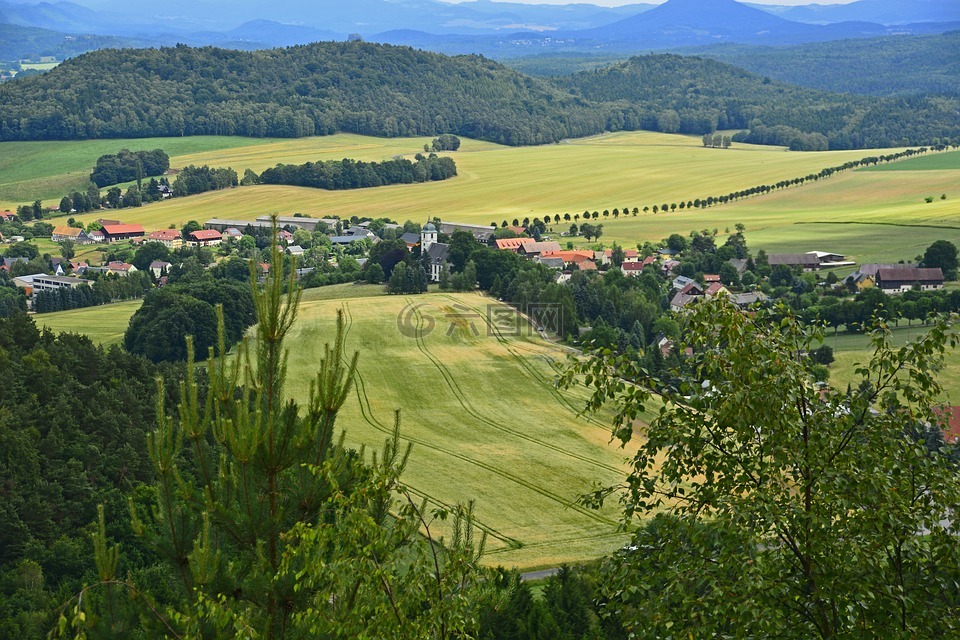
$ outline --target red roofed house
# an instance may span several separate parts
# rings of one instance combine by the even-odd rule
[[[212,229],[207,229],[190,232],[189,237],[188,244],[192,246],[213,246],[221,244],[222,240],[222,236],[220,232]]]
[[[948,406],[938,410],[937,413],[943,420],[944,440],[949,444],[960,444],[960,406]]]
[[[595,256],[593,251],[583,250],[556,250],[552,251],[546,251],[541,254],[541,258],[559,258],[563,259],[564,263],[569,263],[580,264],[587,261],[594,262]]]
[[[597,271],[598,268],[595,262],[591,260],[587,260],[576,263],[580,271]]]
[[[510,238],[496,239],[496,246],[498,250],[508,250],[517,253],[519,249],[523,244],[536,242],[535,238],[525,237],[518,238]]]
[[[715,274],[704,274],[703,278],[705,284],[709,284],[713,283],[720,282],[720,276]]]
[[[621,271],[628,276],[638,276],[642,273],[644,266],[643,262],[635,261],[625,261],[621,266]]]
[[[718,282],[711,282],[704,292],[705,297],[712,298],[718,295],[722,294],[729,295],[729,291],[722,283]]]
[[[145,236],[145,231],[141,225],[131,224],[103,224],[102,231],[106,242],[115,242]]]
[[[167,229],[163,230],[154,231],[147,235],[145,239],[147,241],[159,242],[169,248],[177,248],[183,245],[183,240],[180,232],[175,229]]]
[[[11,211],[7,210],[0,212],[0,221],[8,222],[14,220],[15,216]]]

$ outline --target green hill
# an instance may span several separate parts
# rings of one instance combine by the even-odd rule
[[[448,57],[406,48],[372,44],[323,42],[304,46],[251,52],[181,46],[159,49],[101,50],[69,60],[47,75],[0,86],[0,103],[5,104],[0,121],[0,140],[18,140],[197,135],[201,134],[290,137],[346,132],[391,137],[451,133],[515,145],[545,143],[603,131],[605,120],[600,109],[587,105],[543,81],[532,79],[479,56]]]
[[[641,117],[640,123],[625,122],[624,127],[656,128],[664,132],[702,133],[713,127],[723,129],[751,129],[743,141],[766,144],[786,145],[796,149],[813,150],[887,147],[894,145],[931,144],[935,138],[960,139],[960,121],[957,117],[958,100],[939,97],[879,98],[824,92],[778,82],[714,60],[673,55],[639,56],[604,68],[555,79],[555,83],[593,102],[608,103],[619,101],[628,117]]]

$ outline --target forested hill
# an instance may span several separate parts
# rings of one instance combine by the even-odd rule
[[[722,45],[681,52],[687,54],[694,54],[718,60],[787,82],[817,89],[872,95],[942,94],[960,97],[960,30],[944,34],[921,36],[900,36],[813,43],[785,47],[764,47],[745,45]]]
[[[544,143],[603,131],[606,122],[602,110],[582,103],[554,87],[477,56],[450,57],[406,48],[372,44],[326,42],[288,48],[252,52],[180,46],[160,49],[101,50],[69,60],[44,76],[7,83],[0,87],[0,140],[19,140],[232,134],[252,136],[296,137],[342,131],[381,136],[407,136],[451,133],[514,145]]]
[[[668,55],[644,56],[603,69],[551,81],[532,78],[477,55],[451,57],[388,45],[330,42],[255,52],[186,47],[97,51],[68,61],[45,75],[0,84],[0,140],[33,140],[196,135],[200,134],[293,137],[349,132],[379,136],[455,134],[512,145],[540,144],[612,130],[643,129],[699,134],[721,129],[750,129],[748,141],[790,145],[796,149],[853,148],[935,144],[939,141],[960,140],[958,100],[951,98],[868,98],[828,93],[781,84],[717,61]]]
[[[818,91],[777,82],[718,61],[672,55],[639,56],[604,68],[554,79],[554,83],[596,103],[620,103],[621,111],[628,105],[642,105],[645,119],[639,126],[670,132],[701,133],[713,126],[722,129],[750,129],[749,142],[781,144],[807,150],[863,148],[934,143],[960,137],[959,99],[939,97],[900,97],[878,98]]]

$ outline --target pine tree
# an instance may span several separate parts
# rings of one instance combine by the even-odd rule
[[[176,414],[171,417],[164,406],[163,383],[158,381],[158,428],[148,436],[147,449],[157,477],[149,504],[130,500],[133,530],[162,561],[179,586],[176,602],[165,609],[156,604],[147,586],[119,576],[116,547],[109,547],[103,526],[93,535],[100,582],[108,594],[123,588],[132,596],[125,605],[87,612],[82,592],[72,601],[73,619],[62,618],[53,635],[121,637],[136,625],[153,637],[313,637],[448,638],[465,636],[474,625],[476,600],[467,594],[483,587],[476,575],[484,540],[473,541],[472,507],[430,510],[426,502],[415,501],[399,480],[411,450],[400,443],[398,414],[382,450],[365,465],[365,452],[349,450],[334,429],[339,411],[352,392],[359,354],[346,355],[346,318],[339,312],[333,342],[325,345],[305,406],[287,397],[287,352],[284,342],[297,319],[300,293],[292,273],[288,279],[272,270],[262,288],[252,266],[250,280],[259,322],[254,340],[245,340],[232,356],[213,357],[225,353],[223,313],[219,307],[219,352],[212,348],[206,364],[207,390],[202,397],[194,364],[192,341]],[[450,544],[437,534],[438,522],[450,516]],[[280,264],[280,253],[275,242],[271,264]]]

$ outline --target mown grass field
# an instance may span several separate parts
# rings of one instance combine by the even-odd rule
[[[85,334],[98,344],[109,346],[122,343],[123,335],[127,328],[131,316],[142,304],[142,300],[131,300],[113,304],[46,314],[38,314],[33,317],[38,327],[47,327],[55,333],[66,332]]]
[[[609,442],[609,418],[577,417],[585,395],[558,391],[552,385],[554,373],[551,363],[565,360],[565,350],[541,341],[525,323],[519,336],[488,334],[485,311],[492,300],[476,294],[429,294],[422,296],[325,300],[305,299],[289,340],[290,352],[288,394],[304,399],[325,343],[333,338],[337,309],[344,309],[349,327],[348,349],[361,351],[357,389],[342,412],[339,426],[346,428],[348,443],[378,449],[391,431],[395,409],[401,409],[402,437],[415,445],[404,479],[419,493],[444,506],[475,499],[477,519],[488,535],[487,563],[532,568],[586,560],[621,547],[627,538],[615,532],[616,510],[612,505],[597,513],[574,505],[575,498],[598,482],[611,483],[624,477],[626,452]],[[418,338],[413,328],[434,326]]]

